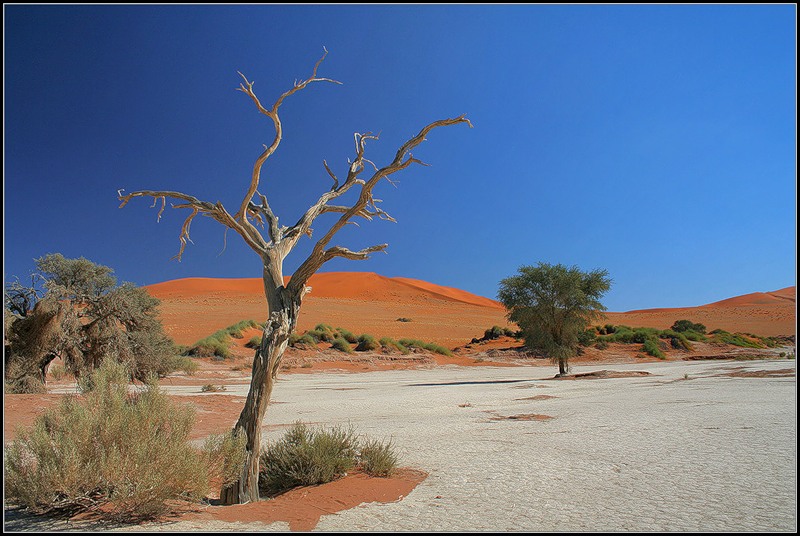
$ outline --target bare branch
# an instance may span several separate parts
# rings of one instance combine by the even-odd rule
[[[329,175],[333,180],[334,181],[334,185],[332,186],[331,190],[335,190],[337,189],[339,185],[339,181],[335,174],[332,171],[325,160],[323,160],[323,163],[326,170]]]
[[[253,196],[259,187],[261,171],[264,163],[276,150],[282,139],[282,124],[278,114],[279,109],[285,98],[303,89],[313,82],[329,82],[337,84],[342,83],[332,79],[317,77],[317,71],[320,65],[327,55],[328,51],[324,48],[324,54],[316,63],[310,78],[295,83],[293,88],[283,93],[276,101],[270,109],[265,108],[253,90],[254,82],[248,80],[245,75],[239,73],[244,81],[237,89],[248,95],[252,99],[260,113],[269,117],[273,122],[275,130],[275,136],[272,143],[266,148],[256,160],[252,172],[250,184],[239,209],[235,215],[235,219],[241,222],[245,227],[250,225],[247,219],[247,207]]]
[[[181,231],[179,238],[181,244],[180,249],[177,255],[172,259],[177,259],[180,263],[182,256],[183,252],[185,248],[187,241],[193,243],[190,237],[189,231],[191,223],[195,216],[199,213],[199,209],[195,207],[192,212],[187,218],[184,222]]]
[[[306,260],[300,265],[293,275],[288,285],[289,292],[298,293],[303,289],[309,277],[331,258],[338,256],[349,258],[366,258],[366,253],[385,249],[385,247],[368,251],[354,252],[337,247],[326,249],[332,239],[345,225],[353,223],[351,219],[355,217],[361,217],[369,220],[375,217],[389,221],[396,221],[389,214],[375,205],[381,201],[374,198],[373,190],[381,179],[387,179],[391,175],[408,167],[413,163],[424,164],[409,153],[426,139],[426,135],[435,128],[465,123],[472,127],[470,122],[464,115],[454,118],[435,121],[427,125],[415,136],[402,145],[389,165],[379,169],[373,164],[375,172],[367,181],[357,178],[364,168],[364,153],[366,140],[379,138],[371,134],[355,134],[356,157],[351,164],[346,180],[339,188],[323,194],[318,200],[285,235],[290,250],[302,234],[307,234],[313,221],[320,215],[326,213],[341,213],[339,218],[316,244]],[[361,186],[358,200],[350,207],[327,204],[355,185]]]
[[[336,257],[342,257],[351,260],[364,260],[368,258],[370,253],[381,251],[385,252],[385,251],[389,244],[381,244],[379,245],[371,246],[356,252],[354,252],[346,248],[338,246],[331,247],[324,252],[325,262]]]
[[[179,237],[181,244],[179,252],[174,258],[180,261],[187,242],[191,242],[189,235],[189,229],[192,221],[197,214],[208,216],[239,233],[248,245],[260,255],[265,252],[267,245],[263,238],[251,224],[249,230],[238,223],[226,210],[220,202],[214,204],[200,200],[195,197],[180,192],[170,191],[158,191],[144,190],[133,192],[129,194],[124,194],[121,188],[118,192],[118,198],[121,202],[119,208],[126,206],[131,199],[138,197],[153,197],[155,203],[158,199],[162,199],[162,206],[158,216],[163,212],[166,198],[180,200],[184,203],[172,204],[172,207],[177,209],[186,208],[191,209],[192,213],[184,222]]]

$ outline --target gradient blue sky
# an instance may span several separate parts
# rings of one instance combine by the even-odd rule
[[[614,282],[604,301],[610,311],[698,305],[749,292],[774,290],[796,284],[796,9],[794,5],[260,6],[4,6],[4,278],[30,274],[34,258],[56,251],[113,267],[119,279],[144,284],[185,277],[260,277],[260,259],[231,231],[223,255],[223,227],[209,219],[197,218],[182,262],[172,261],[185,211],[167,210],[159,224],[148,200],[135,200],[119,211],[116,190],[175,189],[234,209],[241,201],[255,159],[274,134],[271,125],[236,88],[239,70],[255,81],[258,96],[270,103],[297,79],[308,77],[324,46],[331,52],[318,73],[342,81],[344,85],[317,84],[292,97],[281,107],[285,141],[264,169],[262,189],[285,224],[293,223],[330,183],[321,162],[324,158],[342,176],[353,153],[353,132],[381,132],[381,140],[368,146],[367,156],[380,165],[405,141],[431,120],[467,113],[475,129],[458,126],[435,130],[414,155],[432,165],[403,171],[397,189],[386,183],[375,191],[398,224],[376,221],[346,228],[336,243],[353,249],[387,241],[388,252],[360,262],[339,260],[326,264],[323,271],[367,271],[421,279],[495,298],[499,280],[540,261],[608,270]],[[285,263],[290,274],[311,248],[309,239]]]

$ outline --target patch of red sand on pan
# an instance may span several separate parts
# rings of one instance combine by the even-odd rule
[[[314,529],[322,516],[349,509],[364,503],[379,502],[384,503],[395,502],[406,496],[421,482],[428,476],[425,472],[409,469],[401,469],[389,478],[375,478],[359,472],[351,473],[341,479],[321,485],[293,489],[272,499],[240,505],[222,506],[212,506],[201,512],[186,513],[180,520],[215,520],[246,523],[256,522],[269,523],[281,521],[288,522],[291,531],[309,531]]]

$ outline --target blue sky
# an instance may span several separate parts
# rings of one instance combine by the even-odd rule
[[[224,228],[210,219],[196,218],[182,263],[173,260],[185,211],[167,210],[159,224],[148,200],[135,200],[119,211],[116,190],[175,189],[234,209],[242,200],[254,160],[275,131],[238,87],[237,69],[255,81],[257,95],[270,104],[297,79],[306,78],[325,47],[330,51],[318,74],[342,81],[343,85],[317,84],[289,98],[281,109],[285,140],[264,168],[261,188],[284,223],[293,223],[330,183],[321,161],[344,174],[353,151],[353,132],[381,132],[381,139],[368,146],[367,156],[379,165],[392,157],[398,146],[429,122],[466,113],[475,126],[436,129],[414,155],[432,165],[409,169],[375,191],[397,223],[375,221],[348,227],[335,243],[352,249],[387,242],[389,250],[366,261],[333,261],[323,271],[367,271],[421,279],[494,298],[500,279],[515,274],[518,266],[543,262],[607,269],[615,283],[603,301],[610,311],[698,305],[749,292],[774,290],[796,284],[796,9],[793,5],[261,6],[66,6],[4,5],[4,277],[25,276],[34,269],[33,259],[54,251],[113,267],[119,279],[143,285],[183,277],[260,277],[260,259],[230,232],[223,254]],[[303,260],[313,242],[305,239],[284,265],[288,274]]]

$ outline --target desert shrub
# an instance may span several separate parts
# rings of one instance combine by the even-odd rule
[[[453,354],[450,350],[440,345],[433,343],[428,343],[415,339],[404,338],[399,340],[399,343],[407,348],[411,349],[415,348],[422,349],[448,356],[452,356]]]
[[[518,332],[513,330],[509,328],[503,328],[503,334],[508,337],[519,338],[523,337],[522,336],[522,332],[520,331]]]
[[[319,341],[307,332],[302,335],[299,335],[295,333],[291,334],[289,338],[289,345],[293,347],[302,348],[311,348],[315,347]]]
[[[577,338],[578,342],[581,346],[589,346],[594,343],[597,338],[597,331],[593,328],[589,328],[580,333]]]
[[[216,338],[209,337],[200,341],[199,341],[189,349],[188,354],[189,356],[198,357],[211,357],[215,356],[226,359],[231,357],[229,346],[229,342]]]
[[[332,348],[342,352],[349,353],[353,352],[351,345],[345,339],[341,338],[335,338],[332,342]]]
[[[213,384],[206,384],[201,387],[201,392],[215,392],[226,391],[226,389],[224,385],[217,386]]]
[[[379,349],[380,345],[372,335],[366,334],[361,334],[358,339],[358,344],[355,349],[357,351],[373,351]]]
[[[360,467],[369,475],[379,477],[386,477],[391,476],[392,472],[396,469],[398,462],[398,457],[391,442],[382,442],[376,439],[367,440],[367,441],[360,446],[358,458]]]
[[[197,362],[188,357],[179,355],[174,357],[173,363],[169,366],[174,370],[182,371],[191,376],[198,370],[199,366]]]
[[[192,407],[174,404],[152,380],[143,391],[129,394],[127,382],[131,372],[122,365],[107,359],[90,375],[81,377],[82,397],[68,395],[57,407],[48,409],[34,421],[32,428],[22,430],[5,451],[5,491],[7,499],[25,506],[37,513],[74,513],[91,509],[102,517],[120,520],[134,520],[152,518],[168,512],[176,500],[200,500],[208,488],[208,468],[201,454],[189,445],[188,440],[194,416]]]
[[[253,349],[259,348],[261,344],[262,340],[262,336],[254,336],[244,345],[247,347]],[[292,342],[292,340],[291,342],[292,336],[290,336],[290,346]]]
[[[357,448],[357,438],[352,429],[337,427],[328,430],[321,428],[311,428],[299,421],[283,435],[281,439],[268,445],[261,455],[260,462],[259,487],[268,494],[276,494],[298,486],[313,485],[329,482],[341,476],[354,467]]]
[[[260,325],[253,320],[243,320],[224,329],[232,338],[240,339],[244,337],[242,332],[244,329],[260,327],[258,326]]]
[[[222,487],[228,486],[239,479],[245,458],[246,435],[243,431],[239,431],[212,435],[207,438],[203,447],[203,451],[209,471],[209,475],[213,478],[218,479]]]
[[[702,324],[698,323],[694,323],[688,320],[677,320],[671,327],[672,330],[676,332],[685,332],[690,331],[701,334],[706,334],[706,326]]]
[[[8,362],[5,368],[5,375],[4,392],[10,394],[29,394],[42,393],[46,392],[45,384],[39,374],[35,374],[22,364],[15,362]]]
[[[741,347],[752,348],[762,348],[765,346],[758,340],[754,341],[739,333],[733,334],[723,330],[717,329],[712,332],[714,342],[715,342],[733,345]]]
[[[652,339],[648,339],[644,341],[642,349],[647,354],[660,359],[665,359],[666,357],[659,347],[658,342]]]
[[[409,349],[393,339],[388,337],[384,337],[379,340],[381,347],[390,351],[396,350],[400,352],[405,355],[410,353]]]
[[[483,338],[485,340],[492,340],[497,339],[505,335],[502,327],[496,325],[491,328],[485,330]]]
[[[185,355],[196,357],[218,357],[223,359],[227,359],[231,357],[230,348],[231,338],[243,338],[242,330],[252,327],[259,327],[259,324],[252,320],[244,320],[220,330],[197,342],[189,348]]]
[[[678,332],[671,330],[664,330],[659,332],[658,336],[662,339],[669,339],[671,347],[675,349],[691,351],[692,347],[685,334],[690,332]]]
[[[354,344],[358,342],[358,338],[351,332],[343,328],[337,328],[336,331],[339,336],[344,339],[349,343]]]
[[[333,328],[327,325],[323,324],[318,324],[314,329],[306,332],[307,335],[314,338],[316,342],[333,342],[336,337]]]
[[[603,350],[607,349],[609,347],[609,343],[604,340],[601,339],[596,342],[594,346],[598,349]]]
[[[681,333],[684,337],[690,341],[697,342],[702,342],[708,340],[706,336],[700,333],[693,331],[686,331]]]
[[[412,320],[411,318],[403,317],[399,317],[401,318],[397,318],[396,321],[403,322],[412,322]]]

